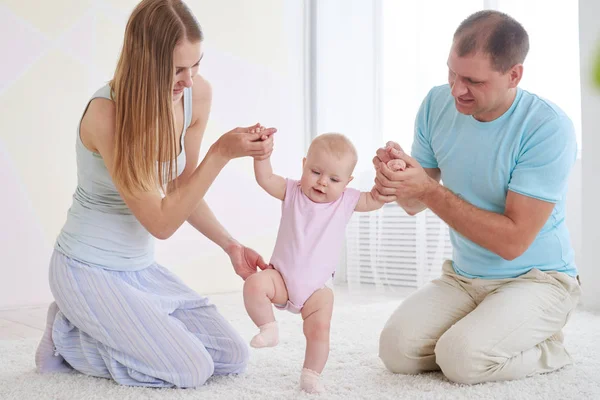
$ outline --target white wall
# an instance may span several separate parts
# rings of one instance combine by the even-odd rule
[[[599,263],[600,199],[599,181],[600,159],[597,155],[597,150],[600,150],[600,88],[592,84],[592,65],[600,51],[600,25],[597,20],[600,15],[600,2],[596,0],[579,0],[580,32],[581,87],[582,103],[583,160],[582,167],[583,195],[582,199],[583,215],[582,224],[583,246],[583,259],[580,266],[583,292],[582,303],[586,308],[600,310],[600,270]]]
[[[578,268],[581,269],[583,259],[582,244],[583,244],[582,235],[582,160],[578,159],[573,167],[569,181],[569,186],[567,195],[566,210],[566,220],[575,254],[575,262]]]
[[[52,300],[47,281],[48,262],[56,236],[61,228],[76,185],[75,155],[74,150],[76,125],[90,95],[112,76],[121,45],[126,21],[137,0],[119,0],[77,1],[0,0],[0,24],[2,28],[0,74],[0,176],[3,182],[0,203],[0,308],[43,303]],[[214,99],[213,108],[202,149],[203,153],[218,136],[231,128],[260,122],[279,129],[273,161],[276,171],[286,175],[299,175],[305,135],[304,116],[303,3],[274,0],[241,0],[191,1],[187,3],[194,11],[205,32],[205,55],[200,71],[213,85]],[[256,249],[268,260],[274,243],[279,217],[279,204],[259,189],[254,180],[251,160],[236,160],[226,167],[207,195],[207,200],[221,221],[239,241]],[[158,244],[156,257],[198,292],[208,293],[241,289],[242,281],[233,272],[226,255],[217,247],[188,226],[184,226],[172,239]]]

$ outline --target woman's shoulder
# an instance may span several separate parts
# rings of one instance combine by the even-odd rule
[[[194,79],[194,83],[191,89],[192,91],[192,120],[191,125],[195,126],[197,122],[205,123],[208,118],[210,112],[212,100],[212,87],[208,81],[200,75],[197,75]]]
[[[212,88],[209,82],[205,78],[200,75],[196,75],[193,80],[194,82],[192,89],[192,100],[195,107],[197,104],[206,103],[206,102],[210,103],[212,99]]]
[[[90,150],[97,152],[98,147],[103,147],[100,142],[108,141],[112,141],[115,132],[116,110],[115,103],[111,100],[99,97],[92,100],[89,105],[83,117],[80,128],[81,134],[81,138],[85,146]]]

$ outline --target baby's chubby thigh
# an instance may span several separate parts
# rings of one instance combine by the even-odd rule
[[[279,304],[285,304],[288,300],[288,293],[285,282],[279,271],[269,268],[253,274],[246,279],[244,283],[244,297],[266,296],[270,299],[272,303]]]

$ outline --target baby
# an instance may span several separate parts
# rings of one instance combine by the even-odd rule
[[[247,313],[261,331],[251,340],[250,345],[256,348],[277,346],[278,342],[278,327],[271,304],[279,309],[301,314],[304,322],[303,329],[306,340],[305,360],[300,378],[300,388],[311,393],[323,391],[319,378],[328,358],[330,329],[333,305],[332,281],[342,248],[346,226],[354,211],[365,212],[380,209],[384,205],[373,197],[370,192],[363,192],[347,187],[357,162],[357,153],[352,143],[342,134],[330,133],[321,135],[314,139],[303,162],[303,171],[300,181],[284,178],[273,173],[269,159],[253,162],[257,182],[266,192],[282,201],[282,212],[278,234],[269,269],[264,270],[250,276],[244,283],[244,300]],[[394,160],[389,166],[396,170],[405,168],[400,160]]]

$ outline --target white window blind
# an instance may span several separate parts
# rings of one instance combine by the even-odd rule
[[[428,210],[413,217],[408,215],[397,205],[385,205],[380,211],[369,213],[356,213],[349,224],[347,232],[346,261],[347,268],[346,277],[350,287],[363,284],[392,287],[418,287],[440,275],[442,261],[452,258],[452,249],[449,238],[448,226],[434,214]]]

